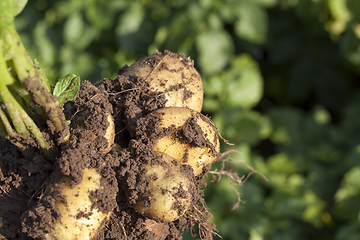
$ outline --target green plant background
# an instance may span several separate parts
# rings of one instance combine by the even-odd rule
[[[134,59],[166,49],[191,56],[203,78],[205,91],[204,112],[212,117],[224,137],[235,145],[231,146],[223,145],[221,150],[238,149],[243,155],[233,154],[234,163],[227,163],[227,170],[231,169],[241,175],[248,173],[241,161],[248,163],[267,177],[268,182],[258,175],[254,175],[241,187],[237,187],[244,202],[235,210],[230,210],[237,200],[237,195],[226,177],[207,186],[205,196],[220,235],[225,239],[240,239],[259,240],[268,239],[291,240],[316,239],[355,240],[360,238],[360,20],[360,0],[354,0],[168,0],[138,0],[132,1],[110,0],[31,0],[16,20],[16,26],[31,56],[36,58],[52,83],[68,73],[76,74],[95,83],[105,77],[114,79],[120,66],[133,63]],[[193,239],[189,233],[184,233],[184,239]]]

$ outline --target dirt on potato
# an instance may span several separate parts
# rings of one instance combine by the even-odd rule
[[[181,165],[182,172],[186,173],[193,184],[191,188],[192,202],[190,208],[178,220],[171,222],[156,221],[135,211],[134,205],[140,196],[149,190],[149,179],[144,177],[142,165],[158,163],[157,155],[153,150],[152,142],[147,133],[149,131],[145,116],[152,111],[165,106],[166,101],[161,94],[154,96],[148,93],[141,87],[144,83],[144,79],[140,78],[125,77],[120,74],[128,67],[123,67],[115,80],[105,79],[100,86],[94,87],[87,81],[82,82],[80,91],[77,97],[63,106],[66,117],[70,122],[70,129],[71,137],[68,143],[58,146],[57,154],[53,160],[46,158],[41,151],[34,148],[34,156],[30,159],[24,158],[19,150],[6,139],[0,136],[0,239],[44,239],[45,234],[49,232],[54,222],[59,220],[61,216],[55,206],[53,197],[54,187],[61,177],[65,175],[74,177],[71,183],[75,185],[81,181],[82,172],[86,168],[95,168],[102,174],[101,189],[91,193],[95,203],[93,206],[104,212],[112,212],[109,219],[104,222],[93,239],[98,240],[123,239],[182,239],[181,234],[186,229],[199,234],[204,239],[211,239],[215,226],[208,221],[211,216],[207,209],[200,189],[206,185],[203,177],[209,170],[210,166],[205,167],[202,174],[195,177],[189,165]],[[104,150],[108,143],[103,136],[109,124],[106,120],[108,114],[112,114],[115,124],[115,143],[110,153],[104,154]],[[205,141],[189,127],[182,130],[182,137],[193,144],[201,144]],[[163,130],[154,128],[150,132],[159,133]],[[158,61],[155,55],[154,64]],[[86,217],[79,213],[78,217]],[[201,225],[200,229],[193,228]]]

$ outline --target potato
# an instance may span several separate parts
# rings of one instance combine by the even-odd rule
[[[58,208],[61,215],[60,219],[53,227],[51,232],[45,235],[45,239],[50,240],[63,240],[92,239],[95,235],[103,220],[109,217],[111,213],[105,213],[101,212],[97,209],[92,207],[94,204],[90,197],[90,193],[100,188],[100,182],[101,176],[96,169],[84,169],[82,182],[77,185],[72,189],[70,185],[72,178],[67,176],[63,177],[56,187],[56,194],[54,197],[56,200],[56,207]]]
[[[154,239],[152,240],[159,240],[164,239],[163,236],[165,223],[164,222],[160,222],[150,219],[146,219],[144,223],[145,224],[145,228],[149,231],[155,234]]]
[[[179,107],[187,107],[196,111],[201,112],[203,101],[203,87],[200,75],[194,67],[193,61],[183,55],[182,56],[168,51],[163,52],[165,53],[159,53],[140,59],[133,64],[122,73],[123,76],[132,77],[140,77],[146,80],[144,86],[150,90],[150,93],[154,95],[159,94],[164,94],[166,101],[165,107],[170,107],[174,106]]]
[[[149,199],[153,202],[150,207],[145,207],[143,199],[139,201],[135,208],[139,213],[144,214],[155,220],[171,222],[176,220],[185,213],[191,204],[192,196],[189,191],[190,187],[190,181],[189,176],[186,176],[181,170],[181,166],[174,158],[162,153],[158,153],[160,161],[160,163],[152,165],[145,165],[141,166],[147,170],[145,174],[149,179],[151,183],[151,191],[148,197],[144,196],[145,201]]]
[[[99,150],[105,154],[107,154],[111,149],[114,142],[115,132],[115,126],[112,114],[112,106],[108,99],[107,93],[92,85],[93,84],[86,80],[81,83],[80,90],[76,98],[68,105],[67,109],[71,122],[70,129],[71,127],[71,141],[84,141],[88,140],[94,142],[99,142]],[[108,142],[102,142],[102,137],[104,137]],[[85,132],[88,134],[81,134]]]
[[[212,125],[209,121],[199,113],[193,110],[186,108],[170,107],[156,110],[148,115],[148,118],[152,119],[151,124],[155,124],[153,126],[149,126],[150,131],[155,131],[149,134],[154,143],[154,150],[167,154],[183,164],[188,164],[192,166],[195,176],[199,175],[203,171],[203,167],[214,162],[220,150],[220,145],[217,134]],[[162,132],[166,130],[169,134],[158,134],[157,131]]]
[[[110,113],[106,113],[107,115],[107,120],[109,124],[105,134],[104,136],[108,142],[108,143],[107,147],[103,149],[103,153],[106,154],[111,150],[114,143],[115,133],[115,126],[112,115]]]
[[[55,188],[53,196],[56,200],[55,207],[57,207],[61,215],[59,220],[57,220],[50,233],[46,234],[45,238],[49,240],[63,240],[92,239],[95,235],[102,222],[110,216],[111,212],[106,213],[99,211],[99,209],[93,207],[94,203],[94,197],[90,194],[101,188],[100,183],[102,177],[95,168],[92,169],[84,168],[81,182],[73,187],[70,185],[73,178],[70,176],[63,176],[60,181],[54,186]],[[76,121],[82,120],[82,116],[80,115],[73,125],[78,131],[87,131],[92,134],[84,135],[90,138],[79,139],[76,141],[91,141],[103,136],[107,141],[107,146],[99,150],[105,155],[110,151],[114,143],[115,131],[115,125],[111,114],[106,111],[102,112],[104,121],[108,121],[106,131],[100,131],[103,135],[99,134],[98,129],[87,129],[83,127],[83,124],[76,124]],[[95,88],[87,83],[83,84],[89,88],[93,89]],[[89,111],[85,111],[85,116],[93,113]]]

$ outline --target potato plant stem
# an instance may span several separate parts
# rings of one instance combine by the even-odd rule
[[[14,25],[11,24],[9,31],[4,40],[8,47],[10,52],[12,53],[11,55],[17,75],[18,79],[23,83],[28,77],[33,78],[37,81],[46,89],[50,92],[50,86],[46,77],[42,72],[37,69],[27,52],[21,41],[20,37],[17,32]]]
[[[26,139],[32,134],[38,142],[39,146],[45,151],[47,151],[48,145],[43,136],[41,132],[32,119],[28,115],[11,93],[8,88],[7,83],[14,83],[15,81],[8,71],[6,63],[2,51],[0,51],[0,75],[2,78],[0,82],[0,97],[11,120],[17,134],[15,134],[4,112],[1,111],[0,119],[4,125],[7,132],[10,137],[14,137],[18,135],[24,139]],[[1,40],[0,42],[0,48],[1,46]]]
[[[9,135],[10,136],[14,136],[15,134],[13,129],[10,123],[1,107],[0,108],[0,125],[1,130],[0,135],[5,137]]]
[[[6,107],[7,112],[8,112],[12,121],[16,131],[20,134],[24,134],[24,138],[29,136],[29,132],[28,132],[24,123],[20,117],[19,108],[21,108],[20,106],[8,89],[5,83],[8,82],[13,82],[12,77],[8,71],[7,69],[5,60],[4,60],[2,52],[0,50],[0,76],[2,76],[2,78],[0,82],[0,96]]]
[[[5,84],[0,83],[0,95],[6,107],[6,109],[11,119],[17,133],[21,135],[21,137],[25,139],[29,137],[31,133],[35,137],[38,142],[39,146],[45,151],[47,151],[48,145],[41,132],[34,122],[22,108],[18,102],[15,99],[7,88]],[[1,119],[5,126],[7,131],[10,136],[14,137],[13,133],[10,129],[8,123],[1,118]]]
[[[17,76],[20,81],[33,96],[34,101],[44,109],[46,116],[51,122],[57,130],[57,131],[62,133],[61,135],[66,137],[59,142],[65,142],[69,134],[69,128],[65,119],[65,117],[61,107],[56,97],[52,95],[48,81],[44,73],[39,69],[34,64],[28,54],[22,43],[20,38],[13,24],[5,37],[5,42],[10,50],[9,52],[13,53],[11,57]]]

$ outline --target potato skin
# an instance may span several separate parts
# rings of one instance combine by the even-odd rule
[[[115,132],[115,126],[113,118],[111,114],[110,113],[106,113],[107,117],[106,118],[109,124],[106,131],[104,136],[108,143],[107,147],[103,149],[103,153],[106,154],[111,150],[114,144]]]
[[[193,61],[183,55],[182,56],[166,50],[164,53],[158,53],[141,59],[137,61],[124,71],[121,75],[128,77],[140,77],[145,79],[144,86],[149,89],[151,94],[163,94],[166,100],[165,107],[187,107],[196,111],[201,112],[203,101],[203,86],[201,76],[194,67]]]
[[[45,239],[50,240],[65,240],[92,239],[103,221],[110,216],[111,212],[107,213],[104,213],[93,207],[93,203],[90,197],[91,191],[95,191],[100,188],[100,182],[101,176],[96,169],[84,169],[82,182],[71,189],[70,183],[72,179],[71,177],[67,176],[62,177],[61,181],[57,184],[54,196],[53,196],[56,200],[56,207],[58,208],[61,215],[59,219],[52,228],[50,233],[45,234]]]
[[[145,174],[151,182],[149,197],[145,196],[144,197],[152,202],[150,207],[145,207],[143,200],[140,200],[135,207],[138,213],[145,214],[155,220],[169,222],[175,221],[185,213],[191,204],[192,196],[190,192],[191,184],[189,177],[181,171],[181,166],[174,158],[162,153],[157,153],[159,157],[159,163],[143,165],[142,168],[147,170]]]
[[[158,135],[150,133],[149,134],[153,141],[155,151],[162,152],[172,157],[181,163],[191,165],[196,176],[202,173],[204,166],[205,166],[214,162],[220,150],[220,143],[217,134],[209,120],[208,120],[199,113],[193,110],[186,108],[170,107],[156,110],[148,115],[147,117],[153,121],[149,121],[155,126],[149,126],[150,131],[157,128],[164,131],[169,131],[169,134],[162,134]],[[190,128],[196,128],[192,137],[202,140],[198,142],[194,139],[184,136],[186,125]]]

